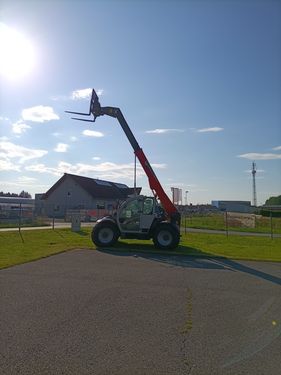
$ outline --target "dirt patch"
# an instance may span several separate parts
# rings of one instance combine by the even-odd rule
[[[255,228],[256,224],[256,215],[252,214],[229,212],[228,211],[227,218],[228,226],[235,227]]]

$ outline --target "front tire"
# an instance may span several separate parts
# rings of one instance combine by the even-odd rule
[[[176,248],[178,246],[180,238],[180,234],[178,229],[176,227],[169,223],[161,223],[156,227],[153,236],[154,247],[165,250],[172,249]]]
[[[104,222],[102,221],[97,224],[94,227],[92,231],[91,237],[94,244],[98,247],[108,247],[112,246],[117,242],[119,235],[119,231],[117,227],[113,222],[106,221]]]

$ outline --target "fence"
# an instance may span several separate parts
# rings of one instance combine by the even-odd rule
[[[0,228],[8,228],[15,227],[20,230],[22,227],[33,226],[37,227],[40,226],[53,226],[51,227],[60,226],[66,223],[71,223],[73,215],[79,215],[80,220],[83,222],[91,223],[108,214],[113,214],[113,209],[96,208],[94,209],[70,209],[66,206],[61,205],[59,212],[56,206],[47,207],[43,210],[35,210],[33,206],[27,206],[23,204],[19,204],[9,208],[0,206]],[[45,213],[48,212],[48,215]]]
[[[276,234],[281,234],[281,217],[276,217],[276,213],[268,211],[267,216],[229,212],[203,213],[182,213],[182,228],[186,234],[189,228],[205,229],[223,231],[227,235],[234,231],[247,232],[266,233],[272,237]],[[4,208],[0,206],[0,228],[15,227],[19,229],[26,226],[50,226],[54,228],[66,223],[71,223],[72,216],[78,214],[82,222],[91,223],[108,214],[113,214],[114,210],[101,208],[85,209],[78,209],[74,210],[62,206],[60,212],[54,207],[49,207],[49,215],[47,216],[42,210],[38,212],[34,211],[34,206],[26,206],[21,204],[12,208]]]
[[[202,229],[222,231],[227,235],[232,232],[243,232],[266,233],[272,237],[276,234],[281,234],[281,217],[271,210],[267,216],[260,215],[229,212],[205,213],[204,214],[194,213],[182,214],[182,225],[184,228],[185,233],[188,232],[188,228]]]
[[[35,219],[35,215],[34,211],[33,206],[31,206],[19,204],[9,208],[3,207],[0,206],[0,225],[1,227],[10,226],[19,226],[33,223]]]

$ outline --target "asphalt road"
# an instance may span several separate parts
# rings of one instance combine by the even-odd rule
[[[246,375],[276,375],[280,373],[281,326],[281,263],[245,262],[216,259],[138,255],[102,252],[90,250],[76,250],[0,271],[0,371],[1,375],[12,374],[45,375],[68,374],[113,374],[128,375],[137,374]]]

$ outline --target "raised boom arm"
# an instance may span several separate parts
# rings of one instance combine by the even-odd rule
[[[127,123],[120,109],[115,107],[101,107],[98,96],[93,88],[92,95],[90,104],[89,113],[83,113],[68,111],[65,112],[70,113],[89,116],[89,115],[93,114],[94,118],[93,120],[82,119],[74,117],[73,119],[91,122],[95,121],[97,117],[105,115],[112,117],[117,118],[130,143],[133,148],[135,154],[143,168],[148,178],[150,187],[153,192],[154,196],[159,199],[164,209],[170,218],[171,222],[180,225],[180,214],[175,206],[171,201],[163,189],[143,151],[140,147],[132,132]]]

